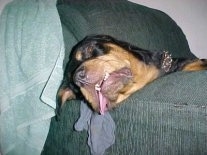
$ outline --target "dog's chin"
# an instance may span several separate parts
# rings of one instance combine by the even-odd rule
[[[100,77],[98,82],[88,85],[89,84],[82,84],[81,89],[82,92],[85,97],[88,101],[92,108],[97,112],[101,114],[103,114],[107,111],[117,106],[117,101],[116,103],[119,94],[121,93],[124,88],[132,79],[132,74],[130,69],[125,67],[115,71],[114,71],[110,73],[105,73],[105,75],[104,77]],[[88,79],[88,80],[93,81],[92,79]],[[102,75],[104,74],[99,74]]]

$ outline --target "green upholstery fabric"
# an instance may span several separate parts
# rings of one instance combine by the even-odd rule
[[[113,0],[115,1],[107,0],[89,0],[91,1],[83,0],[64,0],[67,2],[59,2],[58,9],[60,16],[61,22],[65,29],[63,34],[65,38],[66,54],[70,53],[71,48],[74,44],[74,38],[76,42],[82,39],[87,35],[92,34],[108,34],[121,40],[124,40],[145,49],[156,50],[167,50],[171,52],[174,57],[188,57],[190,58],[194,56],[190,51],[186,38],[182,31],[177,25],[169,16],[162,12],[157,10],[152,9],[124,0]],[[67,36],[69,32],[70,36]],[[66,55],[66,59],[68,56]]]
[[[204,70],[203,72],[185,73],[182,72],[169,75],[159,79],[149,85],[125,101],[123,105],[110,112],[116,124],[116,141],[114,145],[106,151],[106,155],[124,155],[128,154],[133,155],[172,155],[207,154],[207,112],[206,108],[207,104],[207,74]],[[97,0],[86,1],[86,0],[70,0],[58,2],[58,8],[63,27],[63,33],[65,41],[66,51],[66,56],[65,61],[67,61],[67,56],[74,44],[88,34],[108,34],[120,39],[130,42],[140,47],[155,50],[167,50],[171,52],[174,57],[186,57],[191,58],[195,57],[190,51],[185,36],[181,30],[171,18],[162,12],[129,2],[121,0],[112,1],[108,0],[101,1]],[[73,126],[79,117],[79,106],[80,101],[69,101],[66,105],[61,116],[61,120],[58,122],[53,118],[51,122],[50,130],[43,150],[42,155],[86,155],[90,153],[87,143],[87,131],[79,132],[75,131]]]

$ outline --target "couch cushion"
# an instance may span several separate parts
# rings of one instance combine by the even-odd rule
[[[149,8],[123,0],[114,0],[116,1],[106,0],[102,1],[98,0],[92,0],[88,1],[82,0],[67,0],[63,1],[61,0],[57,6],[62,24],[64,27],[63,34],[67,43],[74,38],[78,41],[82,40],[86,35],[93,34],[107,34],[119,39],[126,41],[145,49],[156,50],[167,50],[172,53],[173,57],[186,57],[190,58],[195,57],[190,51],[186,38],[179,26],[169,16],[162,12],[154,9]],[[70,43],[65,45],[66,47],[66,57],[68,58],[72,46]],[[68,33],[73,34],[68,37]]]

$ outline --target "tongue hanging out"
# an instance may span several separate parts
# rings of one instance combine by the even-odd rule
[[[107,106],[108,102],[107,98],[103,95],[101,91],[101,87],[105,80],[106,81],[109,77],[109,73],[105,73],[104,79],[101,81],[100,80],[100,84],[96,84],[95,87],[95,89],[98,95],[99,102],[100,114],[103,115],[104,115],[105,111],[109,110],[108,109]]]
[[[103,96],[103,95],[99,90],[98,92],[99,102],[100,106],[99,104],[100,108],[100,114],[103,115],[104,115],[104,113],[108,110],[107,107],[108,102],[107,104],[108,101],[107,98]]]

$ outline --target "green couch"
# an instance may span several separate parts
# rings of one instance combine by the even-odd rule
[[[110,112],[111,115],[115,122],[116,126],[115,136],[116,136],[115,144],[106,150],[105,154],[110,155],[201,155],[207,154],[207,71],[203,71],[190,73],[179,72],[161,78],[150,84],[126,100],[121,106]],[[123,0],[112,0],[61,0],[56,3],[61,20],[66,51],[66,55],[64,65],[68,60],[68,56],[72,47],[85,36],[89,34],[107,34],[122,40],[127,41],[142,48],[153,50],[166,50],[172,53],[172,57],[181,57],[194,58],[195,56],[191,53],[185,36],[179,27],[169,16],[162,12]],[[59,123],[52,117],[49,133],[41,155],[82,155],[91,154],[87,144],[87,131],[78,132],[74,130],[74,124],[79,117],[80,101],[69,101],[64,108]]]

